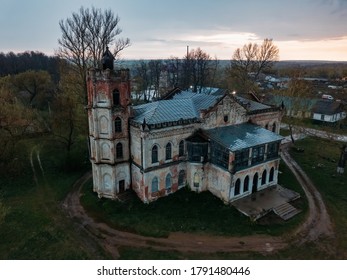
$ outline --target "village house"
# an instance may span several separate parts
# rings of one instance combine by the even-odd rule
[[[317,121],[325,123],[332,123],[330,124],[336,123],[341,120],[345,118],[346,118],[346,114],[344,111],[344,107],[342,103],[340,102],[335,101],[331,100],[319,100],[312,109],[312,120]]]
[[[148,203],[173,193],[187,185],[195,192],[209,191],[225,202],[229,203],[267,188],[277,185],[279,164],[279,148],[282,137],[278,135],[282,113],[281,107],[268,106],[233,94],[226,90],[218,89],[204,93],[176,90],[162,100],[135,106],[131,106],[129,70],[113,70],[113,55],[107,50],[102,61],[102,70],[90,69],[87,76],[90,156],[93,175],[93,189],[99,196],[114,199],[127,190],[132,189],[144,203]]]

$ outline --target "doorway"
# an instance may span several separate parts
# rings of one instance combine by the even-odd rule
[[[120,180],[119,183],[119,193],[121,193],[125,191],[125,180]]]

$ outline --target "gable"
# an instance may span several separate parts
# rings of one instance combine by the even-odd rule
[[[248,117],[247,116],[247,110],[243,107],[231,97],[229,95],[225,95],[222,99],[218,101],[215,105],[207,110],[202,111],[202,118],[204,119],[205,127],[210,128],[217,126],[229,125],[242,123],[247,121]]]

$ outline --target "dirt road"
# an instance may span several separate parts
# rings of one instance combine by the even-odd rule
[[[183,252],[202,252],[206,253],[225,252],[239,252],[252,251],[267,254],[286,247],[292,242],[296,242],[303,243],[316,240],[321,237],[333,237],[333,232],[330,219],[320,195],[316,188],[304,172],[290,156],[286,149],[283,149],[282,158],[293,172],[302,186],[309,201],[309,213],[305,222],[290,236],[280,237],[276,237],[264,235],[255,235],[239,237],[226,237],[205,235],[201,235],[190,233],[183,233],[179,232],[170,234],[168,238],[161,238],[147,237],[122,231],[116,230],[103,223],[99,223],[92,219],[85,211],[79,201],[81,187],[91,178],[91,173],[87,173],[75,183],[73,189],[65,199],[63,206],[67,213],[79,226],[83,226],[85,232],[89,237],[93,243],[96,242],[108,252],[115,259],[119,258],[118,247],[123,246],[150,248],[157,250],[173,250]]]

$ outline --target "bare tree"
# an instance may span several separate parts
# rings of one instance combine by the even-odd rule
[[[80,78],[81,83],[86,93],[86,76],[87,68],[91,66],[97,67],[103,53],[107,46],[114,46],[113,53],[115,57],[125,48],[130,46],[130,41],[128,38],[124,39],[115,39],[122,31],[119,25],[120,18],[114,15],[110,9],[103,11],[94,7],[91,10],[87,8],[81,7],[78,13],[73,13],[71,17],[60,21],[59,25],[63,36],[58,41],[60,47],[58,51],[59,56],[69,61],[75,66]]]
[[[194,92],[201,92],[202,87],[205,87],[212,84],[215,77],[215,72],[216,74],[218,64],[217,59],[212,59],[210,55],[199,48],[191,50],[185,57],[183,64],[183,69],[182,69],[184,80],[183,78],[182,84],[186,87],[192,86]]]
[[[273,64],[278,60],[279,56],[279,51],[278,47],[274,45],[272,39],[264,39],[263,43],[260,46],[256,43],[250,43],[246,44],[241,48],[236,49],[233,55],[229,71],[229,74],[235,77],[239,81],[242,90],[247,91],[254,89],[254,83],[257,79],[261,73],[272,68]]]

